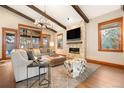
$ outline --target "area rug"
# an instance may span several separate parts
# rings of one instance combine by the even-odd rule
[[[86,72],[82,74],[78,77],[76,78],[72,78],[68,76],[65,68],[64,65],[56,66],[57,67],[52,67],[51,72],[51,82],[52,80],[50,87],[53,88],[75,88],[75,87],[89,78],[101,65],[94,64],[88,63],[87,62],[87,67]],[[16,84],[17,89],[18,88],[26,88],[27,86],[27,82],[25,81],[23,81]],[[40,88],[47,87],[47,85],[45,86],[39,86],[39,83],[37,82],[31,87],[36,88]],[[38,77],[33,77],[35,78],[32,78],[29,80],[30,84],[38,79]]]

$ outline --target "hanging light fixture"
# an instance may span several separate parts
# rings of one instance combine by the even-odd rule
[[[49,22],[51,21],[44,17],[39,18],[41,19],[36,19],[34,23],[36,26],[41,27],[45,29],[48,28],[52,28],[53,26],[51,22]],[[44,4],[44,12],[46,15],[46,6]]]

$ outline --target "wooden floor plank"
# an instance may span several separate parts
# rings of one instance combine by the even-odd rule
[[[78,85],[77,87],[80,88],[88,88],[86,87],[93,88],[100,88],[98,87],[107,88],[118,87],[123,88],[124,86],[124,79],[123,81],[124,75],[124,69],[120,69],[113,67],[105,66],[101,66],[95,73],[84,82]]]
[[[14,76],[12,68],[12,65],[10,61],[9,62],[7,61],[0,63],[0,88],[12,88],[16,87],[15,79]]]

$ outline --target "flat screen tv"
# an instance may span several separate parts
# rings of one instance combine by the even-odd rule
[[[72,29],[67,31],[67,40],[80,40],[81,38],[81,34],[80,27],[78,28]]]

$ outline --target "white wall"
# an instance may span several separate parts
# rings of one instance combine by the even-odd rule
[[[30,21],[12,12],[11,12],[8,10],[1,7],[0,8],[0,59],[2,56],[2,27],[4,27],[18,29],[18,24],[22,24],[31,25],[33,26],[33,22]],[[51,35],[51,40],[54,41],[54,33],[50,31],[45,31],[42,33],[46,33]]]
[[[110,20],[116,18],[122,17],[123,16],[124,18],[124,12],[120,9],[121,10],[117,10],[112,12],[96,18],[91,20],[90,21],[87,25],[86,23],[86,39],[87,43],[86,52],[86,56],[88,59],[92,59],[97,60],[109,62],[119,64],[123,64],[124,66],[124,52],[102,52],[98,51],[98,23],[99,23]],[[124,36],[124,32],[123,30],[123,34]],[[123,48],[124,50],[124,46],[123,44]],[[124,39],[123,42],[124,44]]]

